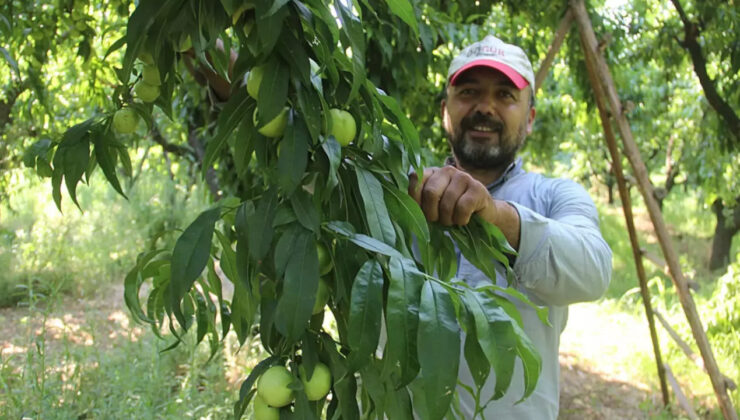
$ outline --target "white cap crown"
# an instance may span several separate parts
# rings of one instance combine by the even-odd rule
[[[531,64],[524,51],[518,46],[506,43],[492,35],[488,35],[482,40],[465,47],[452,61],[449,68],[447,78],[449,84],[453,85],[457,77],[466,70],[473,67],[484,66],[493,68],[502,72],[520,89],[529,85],[534,93],[535,79]]]

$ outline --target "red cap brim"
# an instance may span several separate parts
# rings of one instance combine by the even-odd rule
[[[482,66],[492,68],[501,72],[511,80],[518,89],[522,89],[530,83],[515,70],[509,66],[505,64],[487,59],[478,59],[480,60],[475,60],[463,66],[457,71],[453,75],[450,80],[450,85],[454,85],[459,75],[460,75],[465,71],[473,67],[477,67]]]

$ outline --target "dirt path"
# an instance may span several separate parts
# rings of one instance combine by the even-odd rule
[[[561,371],[561,405],[559,420],[617,420],[650,419],[660,413],[662,402],[656,379],[652,387],[638,379],[646,376],[640,369],[655,369],[653,365],[645,366],[631,361],[638,354],[653,354],[647,326],[643,321],[627,314],[604,312],[597,303],[572,305],[570,309],[568,324],[562,336],[560,357]]]

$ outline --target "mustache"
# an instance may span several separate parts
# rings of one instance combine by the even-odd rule
[[[463,118],[461,122],[461,126],[464,130],[468,130],[478,125],[485,125],[489,127],[494,131],[501,133],[505,127],[503,122],[499,120],[493,118],[487,115],[478,112],[471,116]]]

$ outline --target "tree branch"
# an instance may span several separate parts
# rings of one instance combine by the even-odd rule
[[[721,96],[717,90],[715,83],[708,74],[706,67],[706,60],[703,54],[701,46],[698,41],[698,37],[700,33],[700,28],[698,24],[690,20],[678,0],[671,0],[677,11],[683,24],[685,36],[683,41],[678,42],[689,54],[691,58],[695,72],[700,82],[707,100],[712,107],[719,115],[721,119],[727,126],[729,133],[734,139],[734,143],[730,144],[731,148],[740,147],[740,119],[733,109]]]
[[[28,87],[28,83],[26,81],[22,81],[16,88],[12,89],[8,92],[8,98],[4,101],[0,101],[0,133],[4,130],[5,126],[11,122],[10,114],[13,107],[17,99]]]
[[[187,147],[181,146],[167,142],[164,138],[156,125],[154,125],[151,132],[152,136],[152,140],[156,143],[162,146],[165,151],[176,155],[181,157],[190,156],[196,158],[198,157],[195,152],[191,149]]]

